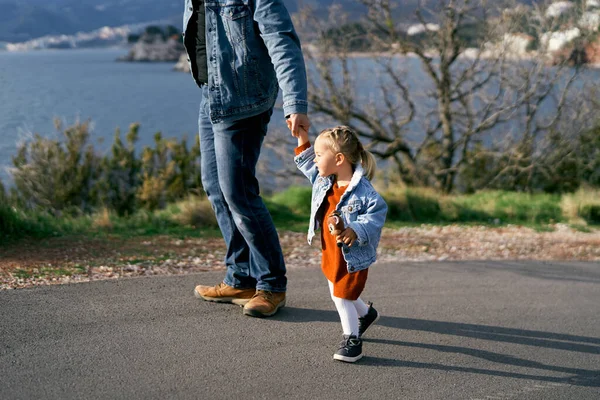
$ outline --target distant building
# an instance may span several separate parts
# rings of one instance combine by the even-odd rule
[[[540,39],[540,43],[544,46],[546,46],[549,52],[554,52],[559,51],[567,44],[573,40],[581,35],[580,29],[576,28],[574,28],[564,31],[552,32],[548,32],[543,34]]]
[[[586,8],[588,9],[595,8],[600,8],[600,1],[598,0],[587,0],[586,4]]]
[[[412,36],[417,35],[423,33],[427,31],[439,31],[440,27],[436,24],[429,23],[424,25],[423,24],[419,24],[411,25],[407,30],[407,35]]]
[[[560,1],[552,4],[547,8],[545,15],[546,17],[551,18],[557,17],[574,7],[573,3],[569,1]]]
[[[596,12],[585,12],[579,21],[579,26],[580,26],[591,31],[596,31],[600,25],[600,15]]]
[[[514,34],[505,34],[503,38],[503,46],[507,52],[513,55],[522,55],[526,54],[531,44],[535,39],[531,36],[526,34],[520,33]]]

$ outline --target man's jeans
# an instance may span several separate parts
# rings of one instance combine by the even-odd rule
[[[225,283],[236,288],[253,288],[275,292],[282,292],[286,290],[286,270],[278,235],[271,217],[259,194],[259,186],[255,174],[261,147],[273,109],[256,116],[237,121],[212,124],[209,118],[208,86],[203,84],[199,118],[199,127],[201,154],[201,169],[203,187],[213,208],[221,231],[227,246],[225,261],[227,268]]]

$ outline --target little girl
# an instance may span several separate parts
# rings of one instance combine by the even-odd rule
[[[367,279],[368,268],[376,259],[376,252],[387,213],[387,205],[370,183],[375,169],[375,161],[372,154],[364,149],[355,132],[347,126],[340,126],[320,132],[312,148],[305,130],[299,130],[295,161],[298,167],[307,177],[313,185],[311,213],[308,235],[309,245],[315,234],[315,230],[321,227],[322,256],[322,270],[329,283],[330,293],[341,319],[344,340],[332,358],[346,362],[354,362],[362,358],[362,336],[369,327],[379,319],[379,313],[373,308],[372,303],[366,304],[360,298]],[[346,228],[334,235],[326,227],[327,217],[334,212],[339,212]]]

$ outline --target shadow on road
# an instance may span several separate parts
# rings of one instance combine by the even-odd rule
[[[449,265],[460,265],[460,273],[464,273],[465,271],[478,273],[493,270],[498,270],[505,271],[527,277],[555,281],[561,281],[580,282],[590,284],[596,284],[600,283],[600,268],[580,264],[576,262],[532,261],[526,264],[516,261],[512,262],[508,261],[484,261],[480,262],[474,261],[469,263],[457,262],[450,262]]]
[[[556,333],[481,325],[451,322],[436,321],[408,318],[382,316],[377,324],[384,326],[406,330],[430,332],[449,335],[469,337],[480,339],[542,347],[595,354],[600,354],[600,338],[589,337]],[[317,321],[333,322],[339,320],[338,314],[334,311],[328,310],[319,310],[285,307],[273,318],[282,321],[298,323]]]
[[[385,339],[365,338],[366,342],[397,346],[427,349],[447,353],[462,354],[502,364],[574,375],[570,377],[560,377],[542,376],[502,371],[429,363],[423,363],[376,357],[366,357],[360,364],[444,370],[449,371],[465,372],[524,379],[529,379],[581,386],[600,387],[600,370],[592,370],[554,366],[493,352],[472,348],[455,346],[409,342]],[[501,342],[594,354],[600,354],[600,338],[501,327],[397,317],[388,317],[382,316],[377,325],[412,331],[420,331]],[[287,307],[273,318],[284,322],[301,323],[314,321],[335,322],[340,321],[336,311],[307,309]]]
[[[396,359],[366,356],[361,361],[361,365],[381,366],[411,368],[429,369],[446,371],[472,373],[486,375],[520,379],[532,380],[577,386],[594,387],[600,387],[600,370],[590,370],[572,369],[581,373],[568,377],[557,377],[542,375],[537,375],[495,370],[467,367],[430,363],[424,363],[398,360]],[[555,370],[553,366],[544,366],[550,368],[543,368],[542,365],[535,368],[553,370]],[[520,360],[526,363],[530,362],[526,360]],[[479,351],[475,350],[472,352],[476,353]],[[566,368],[563,370],[570,370]]]

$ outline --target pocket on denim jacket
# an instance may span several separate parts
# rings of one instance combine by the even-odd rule
[[[227,6],[221,7],[221,15],[226,18],[232,20],[236,20],[245,17],[249,15],[250,11],[248,7],[244,5],[231,5]]]
[[[206,3],[206,11],[213,13],[217,20],[217,27],[222,24],[222,28],[216,28],[219,29],[223,29],[230,43],[241,43],[245,41],[249,30],[251,29],[250,18],[250,7],[243,4],[240,0],[232,4],[228,3],[224,4]],[[221,23],[219,25],[219,19]]]
[[[362,204],[360,200],[352,200],[354,201],[349,201],[347,205],[341,207],[341,210],[345,217],[348,222],[353,222],[357,220],[359,212],[362,208]]]
[[[221,16],[226,34],[231,43],[240,43],[245,41],[250,28],[249,21],[250,10],[248,6],[242,5],[228,5],[219,7],[219,15]]]

